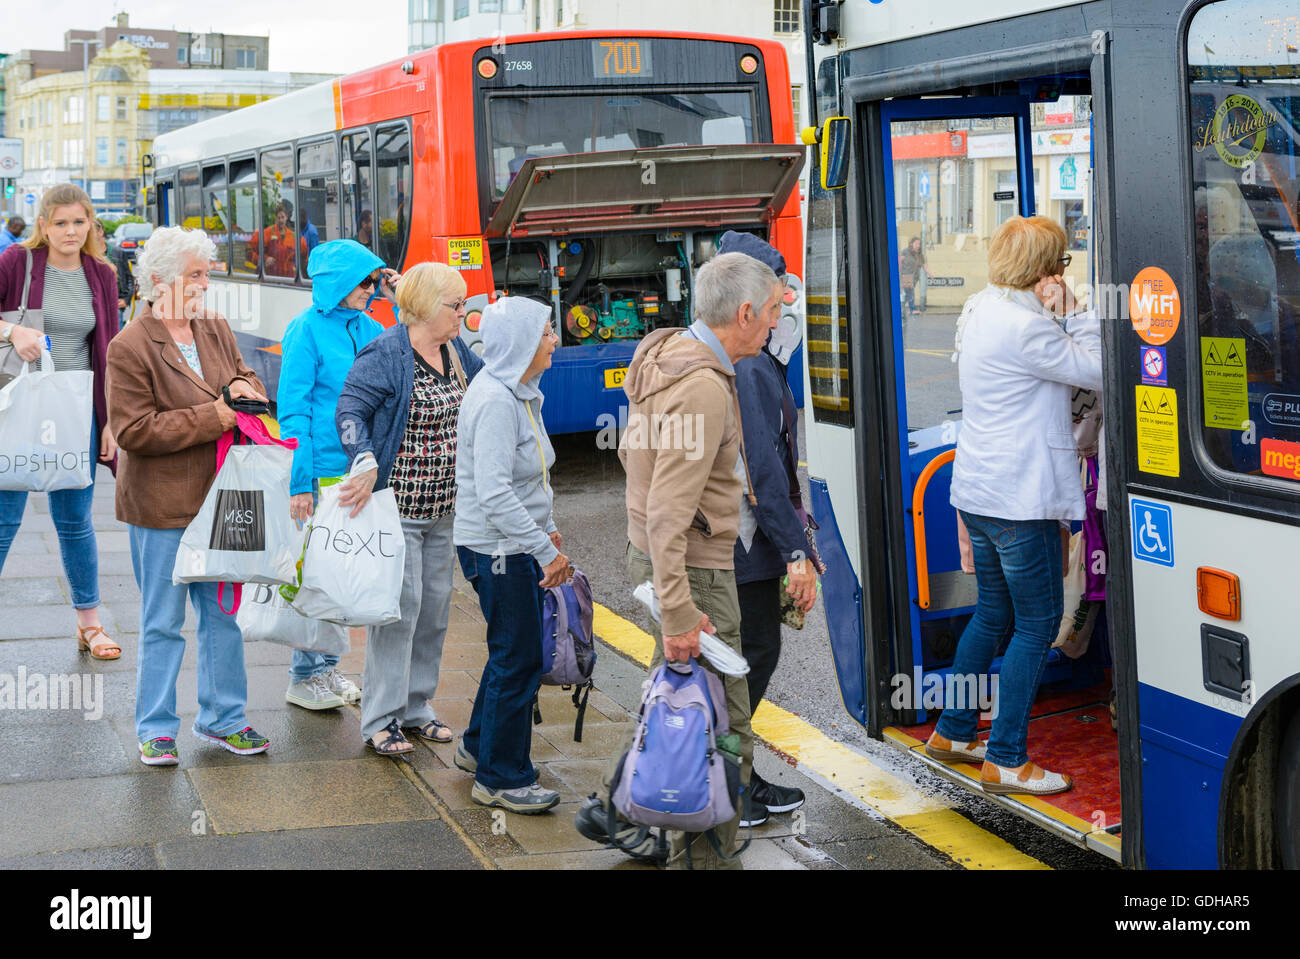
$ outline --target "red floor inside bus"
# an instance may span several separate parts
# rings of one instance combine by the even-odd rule
[[[1041,690],[1032,710],[1028,734],[1028,751],[1035,762],[1046,768],[1067,773],[1074,778],[1074,787],[1066,793],[1044,797],[1039,800],[1080,819],[1089,825],[1113,826],[1120,822],[1119,754],[1116,732],[1111,728],[1109,708],[1110,681],[1083,689],[1058,691],[1046,686]],[[935,719],[923,724],[892,727],[917,742],[914,748],[919,750],[934,728]],[[977,765],[952,766],[972,779],[978,779],[979,769]],[[979,733],[981,739],[988,739],[989,723],[981,721]]]

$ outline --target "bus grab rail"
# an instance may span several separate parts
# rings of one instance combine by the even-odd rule
[[[939,454],[928,463],[916,481],[913,494],[912,511],[913,532],[915,549],[918,595],[918,605],[923,609],[930,609],[930,592],[924,514],[924,497],[930,481],[938,470],[954,460],[956,452],[955,448]]]

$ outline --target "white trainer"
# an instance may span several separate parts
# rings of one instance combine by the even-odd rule
[[[361,696],[361,689],[347,677],[336,667],[319,675],[331,692],[343,699],[344,703],[353,704],[360,702]]]
[[[332,691],[321,676],[317,675],[298,683],[291,684],[286,691],[285,696],[286,702],[311,710],[321,710],[339,708],[345,705],[344,699]]]

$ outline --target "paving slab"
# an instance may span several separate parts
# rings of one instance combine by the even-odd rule
[[[427,820],[423,821],[302,829],[228,836],[210,835],[160,844],[157,855],[166,869],[345,869],[464,870],[483,868],[444,821]]]
[[[211,833],[227,834],[435,819],[439,817],[434,807],[394,768],[392,762],[381,757],[347,761],[275,763],[258,760],[263,757],[248,757],[238,766],[210,766],[191,769],[188,773],[208,812]]]
[[[70,594],[65,590],[61,577],[47,576],[42,577],[30,576],[19,578],[15,575],[0,579],[0,622],[9,623],[14,615],[33,606],[70,604]],[[12,566],[22,566],[23,562],[15,561]]]
[[[203,803],[184,772],[160,766],[148,777],[127,774],[76,780],[60,780],[0,785],[0,810],[4,810],[0,839],[0,859],[95,848],[144,845],[189,835],[195,812],[203,812]]]
[[[154,846],[127,846],[36,855],[0,860],[0,870],[116,870],[131,871],[160,869],[161,865]]]
[[[132,765],[146,768],[136,758],[134,750],[128,751],[109,721],[77,721],[50,710],[23,723],[6,723],[0,739],[0,782],[10,783],[85,779],[133,772]]]

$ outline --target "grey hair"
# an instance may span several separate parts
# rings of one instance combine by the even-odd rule
[[[776,292],[779,280],[771,268],[759,260],[744,253],[732,252],[717,255],[702,266],[695,276],[695,316],[711,328],[724,327],[735,321],[737,311],[746,302],[750,303],[756,312],[761,310]]]
[[[164,227],[156,230],[150,235],[138,257],[135,272],[141,290],[149,299],[155,286],[170,286],[183,271],[188,260],[196,257],[208,262],[217,258],[216,246],[203,231],[186,229],[179,227]]]

